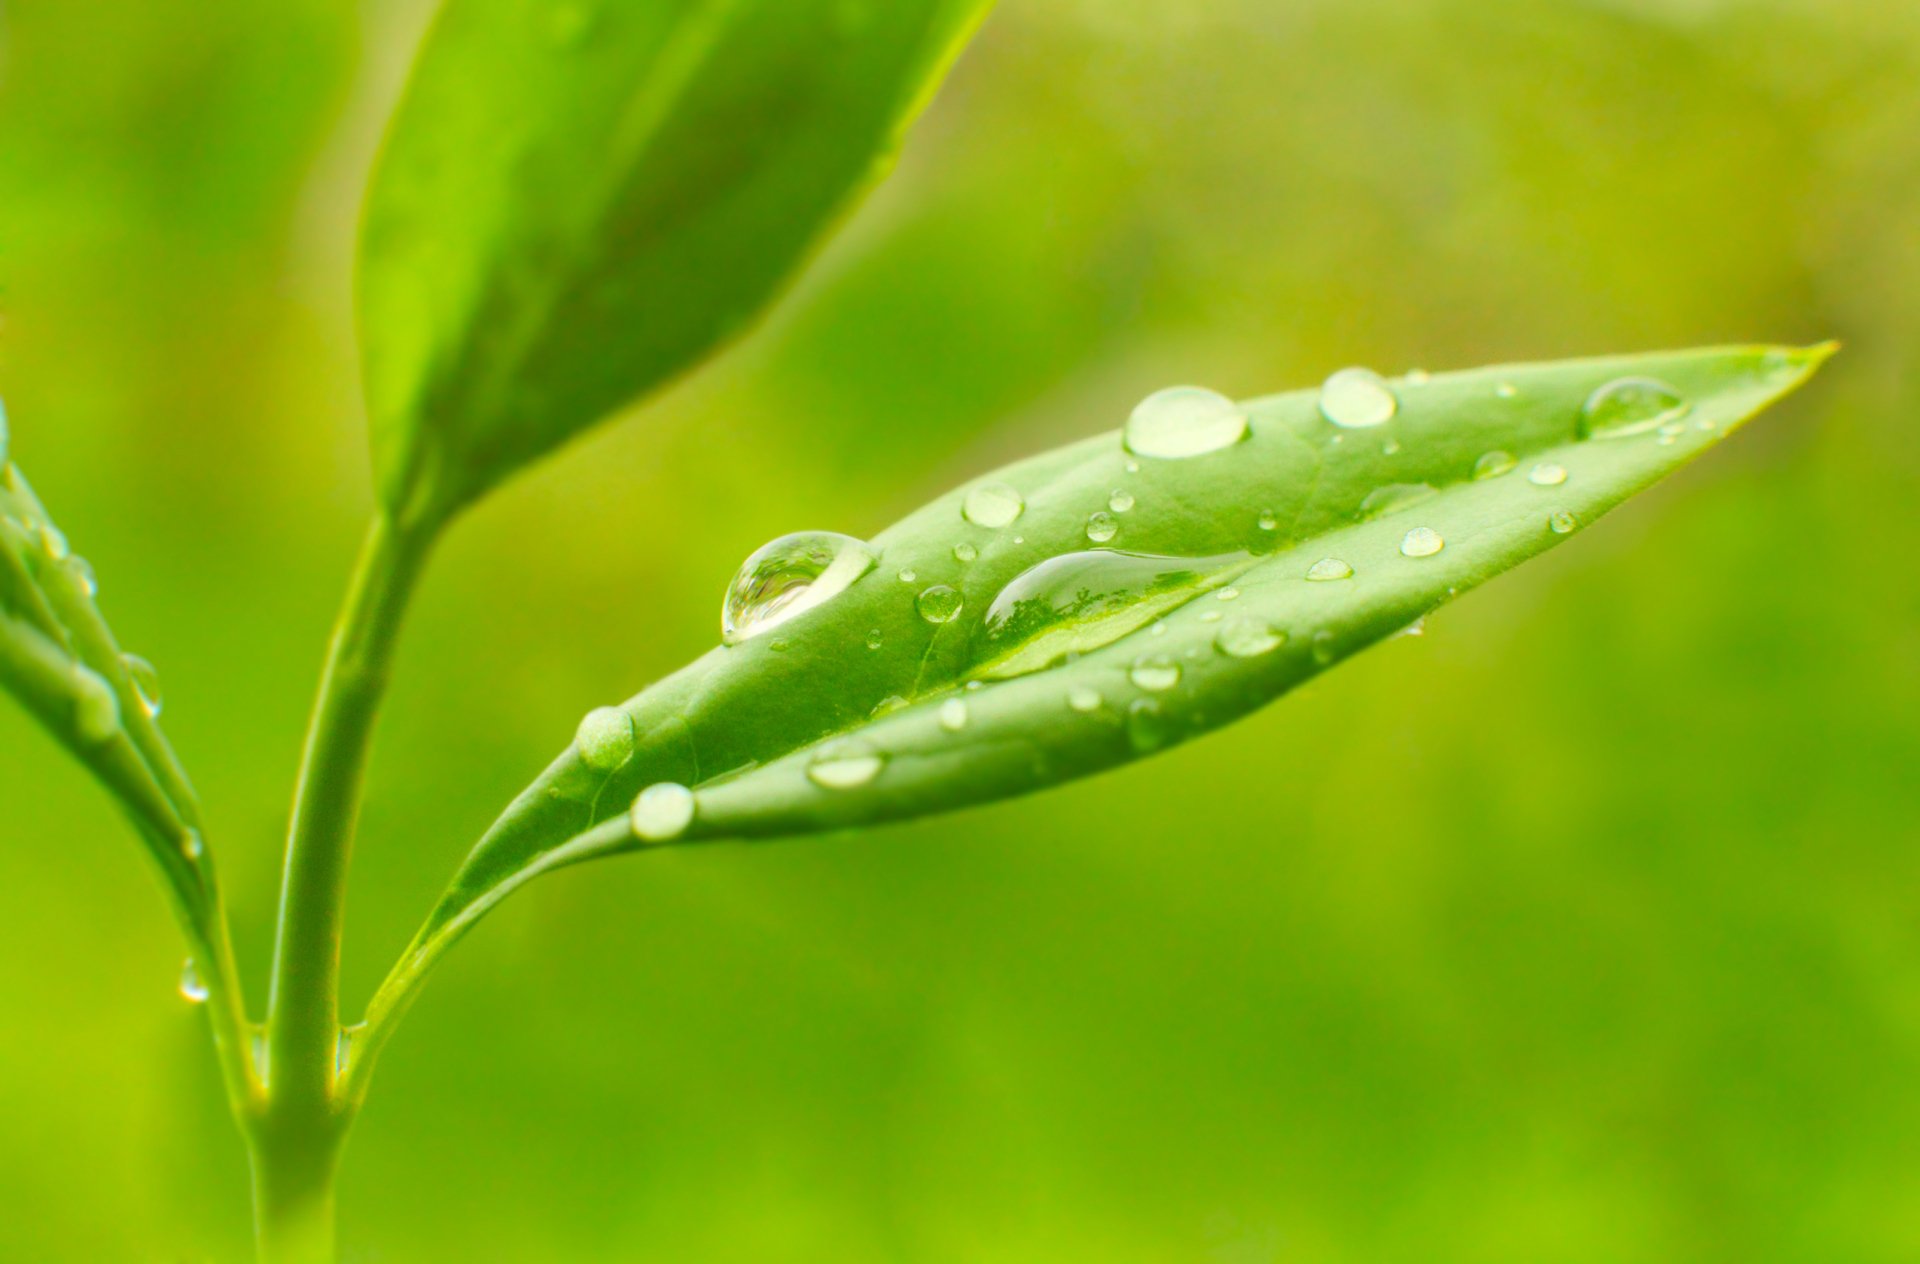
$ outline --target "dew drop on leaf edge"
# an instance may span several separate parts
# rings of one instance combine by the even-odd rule
[[[200,975],[193,959],[189,957],[184,961],[178,983],[179,994],[190,1003],[197,1004],[205,1002],[209,995],[208,987]]]
[[[696,802],[693,792],[684,785],[672,782],[661,782],[647,787],[634,799],[630,812],[630,825],[634,836],[644,842],[666,842],[683,835],[695,816]]]
[[[163,701],[160,677],[152,663],[137,654],[124,653],[123,662],[137,698],[150,718],[157,718],[162,714]]]

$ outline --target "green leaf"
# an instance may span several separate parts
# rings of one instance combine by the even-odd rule
[[[842,591],[760,634],[713,651],[585,728],[586,735],[513,804],[472,853],[389,986],[401,993],[466,926],[531,876],[584,859],[643,846],[626,814],[637,793],[665,782],[635,815],[650,833],[671,840],[770,838],[898,820],[1029,792],[1124,763],[1225,725],[1414,621],[1466,590],[1585,529],[1610,508],[1715,445],[1748,417],[1806,380],[1833,348],[1740,347],[1523,366],[1351,385],[1344,400],[1309,390],[1246,402],[1247,435],[1214,451],[1172,460],[1133,453],[1112,433],[1018,463],[938,500],[872,540],[873,565]],[[1392,420],[1364,429],[1332,425],[1322,410],[1364,420],[1382,385],[1398,400]],[[1192,427],[1134,448],[1191,447]],[[996,529],[1010,506],[1001,487],[1019,495],[1020,515]],[[794,595],[760,574],[760,593]]]
[[[447,0],[425,44],[369,193],[362,245],[360,307],[370,418],[383,498],[402,522],[439,521],[549,450],[693,366],[745,328],[853,199],[888,167],[902,135],[988,7],[990,0]]]

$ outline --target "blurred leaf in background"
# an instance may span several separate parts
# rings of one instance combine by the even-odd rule
[[[368,992],[474,838],[594,704],[624,695],[711,645],[724,582],[753,547],[800,527],[863,533],[1002,460],[1115,426],[1138,397],[1178,379],[1246,395],[1363,362],[1390,371],[1758,339],[1849,343],[1823,380],[1638,505],[1229,735],[1047,797],[852,838],[641,857],[561,876],[499,915],[447,969],[388,1054],[342,1190],[349,1258],[751,1261],[1898,1261],[1920,1256],[1920,918],[1920,569],[1900,561],[1920,491],[1919,11],[1836,1],[1005,0],[882,189],[760,336],[665,399],[646,425],[612,429],[507,490],[454,536],[403,649],[350,905],[349,999]],[[0,378],[18,454],[101,572],[106,614],[166,675],[171,736],[198,774],[257,981],[290,769],[327,621],[370,496],[347,281],[356,207],[422,4],[9,5],[0,104]],[[197,1017],[173,994],[178,938],[106,806],[16,712],[1,712],[0,1001],[0,1259],[238,1258],[245,1178]]]

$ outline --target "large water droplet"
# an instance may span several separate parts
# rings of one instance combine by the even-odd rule
[[[695,816],[697,804],[693,792],[684,785],[672,782],[661,782],[647,787],[635,798],[630,811],[630,826],[635,837],[645,842],[655,843],[669,841],[683,835]]]
[[[159,673],[152,663],[137,654],[125,653],[122,660],[137,698],[150,718],[158,718],[162,712],[163,704],[162,688]]]
[[[1270,652],[1284,643],[1286,635],[1274,629],[1262,619],[1249,616],[1237,616],[1224,622],[1216,634],[1215,645],[1222,653],[1235,658],[1253,658]]]
[[[581,721],[576,731],[575,747],[582,762],[591,770],[610,773],[625,764],[634,751],[636,740],[634,723],[626,712],[618,707],[600,707],[589,712]]]
[[[1428,499],[1438,493],[1432,485],[1423,483],[1392,483],[1376,488],[1363,499],[1358,516],[1363,520],[1378,518],[1404,509]]]
[[[964,606],[964,597],[958,590],[946,585],[934,585],[921,592],[915,600],[916,609],[922,618],[931,623],[944,624],[958,616]]]
[[[1147,397],[1133,410],[1122,434],[1127,451],[1143,456],[1172,459],[1193,457],[1224,449],[1246,438],[1249,419],[1232,399],[1211,390],[1190,385],[1164,389]]]
[[[1568,473],[1564,466],[1552,463],[1542,463],[1533,467],[1527,474],[1527,482],[1537,486],[1559,486],[1567,481]]]
[[[1089,516],[1085,531],[1088,540],[1094,543],[1102,544],[1112,540],[1118,531],[1118,522],[1112,514],[1104,511],[1097,511]]]
[[[1505,475],[1517,466],[1517,459],[1512,453],[1502,450],[1492,450],[1479,457],[1475,464],[1473,475],[1476,480],[1483,480]]]
[[[75,727],[82,740],[91,744],[102,744],[111,740],[119,733],[121,716],[117,696],[106,680],[88,668],[76,664],[72,667],[69,679],[73,705]]]
[[[1432,556],[1440,552],[1444,545],[1443,539],[1438,532],[1429,527],[1421,526],[1408,531],[1403,538],[1400,548],[1402,554],[1410,558],[1422,558]]]
[[[1135,497],[1129,492],[1124,489],[1115,489],[1109,496],[1108,507],[1113,513],[1121,514],[1131,511],[1134,507],[1136,502]]]
[[[964,519],[976,525],[991,529],[999,529],[1008,526],[1020,516],[1025,507],[1024,500],[1016,490],[1002,483],[983,483],[969,490],[963,501],[962,512]]]
[[[1595,390],[1583,404],[1579,421],[1579,432],[1583,438],[1599,439],[1629,436],[1652,430],[1685,416],[1691,407],[1677,389],[1656,379],[1630,376],[1610,382]]]
[[[1314,563],[1307,573],[1306,578],[1311,581],[1332,581],[1350,579],[1354,574],[1353,568],[1343,560],[1335,558],[1324,558]]]
[[[1129,678],[1135,686],[1149,692],[1162,692],[1175,688],[1181,677],[1181,667],[1170,657],[1163,654],[1145,655],[1134,662],[1129,671]]]
[[[869,545],[850,536],[829,532],[800,532],[778,538],[750,555],[734,578],[727,593],[722,614],[723,639],[731,645],[764,633],[837,596],[877,565],[877,557]]]
[[[183,964],[178,983],[178,990],[181,996],[190,1003],[197,1004],[205,1002],[209,995],[209,988],[201,976],[193,959],[189,956]]]
[[[966,703],[963,699],[956,697],[945,700],[939,709],[938,720],[941,728],[949,732],[958,732],[965,728],[969,719],[969,711]]]
[[[1384,378],[1370,369],[1355,367],[1337,371],[1322,384],[1318,407],[1325,418],[1337,426],[1350,429],[1369,428],[1381,425],[1392,419],[1397,410],[1397,400]]]
[[[1014,676],[1045,668],[1069,654],[1087,652],[1118,640],[1205,591],[1211,584],[1243,570],[1252,560],[1239,554],[1196,559],[1186,559],[1109,550],[1088,550],[1045,560],[1017,576],[994,598],[983,620],[976,648],[980,675],[995,678]]]
[[[851,790],[867,785],[879,775],[885,763],[885,756],[859,740],[849,739],[833,743],[823,748],[813,756],[806,770],[807,777],[816,785],[829,790]]]

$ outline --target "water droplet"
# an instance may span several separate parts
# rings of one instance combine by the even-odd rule
[[[1579,432],[1583,438],[1600,439],[1623,437],[1645,432],[1684,417],[1691,407],[1675,388],[1654,378],[1630,377],[1614,380],[1596,389],[1585,402],[1580,413]]]
[[[953,546],[952,555],[958,561],[964,563],[971,563],[977,559],[978,552],[975,546],[969,543],[962,542]]]
[[[1533,467],[1527,474],[1527,482],[1537,486],[1556,486],[1566,483],[1569,474],[1563,465],[1551,463],[1543,463]]]
[[[362,1023],[342,1027],[336,1040],[336,1073],[345,1073],[349,1067],[356,1043],[367,1029],[368,1024]]]
[[[802,532],[779,537],[749,556],[731,582],[723,605],[722,626],[724,642],[734,645],[761,634],[837,596],[874,568],[878,559],[869,545],[852,537],[832,532]]]
[[[1337,426],[1350,429],[1369,428],[1381,425],[1392,419],[1397,410],[1397,400],[1384,378],[1370,369],[1355,367],[1337,371],[1322,384],[1319,399],[1319,410],[1327,420]]]
[[[162,712],[163,702],[161,683],[158,671],[151,662],[136,654],[126,653],[121,658],[137,698],[150,718],[158,718]]]
[[[209,988],[199,973],[193,959],[189,956],[183,964],[178,983],[179,994],[190,1003],[197,1004],[205,1002],[209,995]]]
[[[1141,468],[1140,463],[1135,460],[1129,459],[1124,462],[1124,468],[1127,473],[1132,474],[1136,474],[1140,472]]]
[[[907,584],[911,584],[917,582],[918,576],[915,570],[909,568],[900,570],[897,575],[897,579],[902,583]]]
[[[1279,524],[1278,516],[1271,510],[1262,510],[1258,517],[1257,526],[1261,531],[1270,532],[1275,531]]]
[[[633,753],[636,743],[635,727],[629,715],[619,707],[600,707],[591,711],[581,720],[575,735],[575,748],[582,762],[590,769],[597,772],[611,772],[625,764]]]
[[[41,523],[38,527],[38,543],[41,550],[47,557],[55,561],[63,561],[68,557],[70,550],[67,538],[57,527],[50,523]]]
[[[1199,617],[1200,621],[1208,623],[1217,622],[1224,617],[1223,612],[1216,610],[1209,610],[1201,613]]]
[[[1089,687],[1078,686],[1069,690],[1067,697],[1068,706],[1076,712],[1091,713],[1099,710],[1103,705],[1103,699],[1099,692]]]
[[[1363,499],[1359,508],[1358,517],[1362,520],[1370,520],[1403,510],[1436,495],[1437,491],[1431,484],[1423,483],[1392,483],[1376,488]]]
[[[895,694],[887,696],[873,706],[870,712],[870,718],[877,718],[904,708],[909,704],[909,700],[904,696]]]
[[[92,744],[103,744],[113,739],[120,731],[120,712],[117,697],[108,682],[90,669],[76,664],[71,669],[70,678],[75,726],[82,740]]]
[[[963,595],[957,590],[947,585],[934,585],[922,591],[915,599],[915,607],[921,617],[930,623],[944,624],[958,616],[964,605]]]
[[[1162,710],[1154,699],[1142,698],[1134,701],[1129,707],[1127,717],[1127,731],[1130,744],[1137,753],[1147,753],[1158,749],[1166,743],[1168,737],[1167,726]]]
[[[1504,475],[1516,467],[1517,459],[1512,453],[1502,450],[1492,450],[1479,457],[1475,464],[1473,475],[1476,480],[1484,480]]]
[[[1232,399],[1211,390],[1191,386],[1164,389],[1147,397],[1134,409],[1125,426],[1123,436],[1127,451],[1143,456],[1170,459],[1194,457],[1224,449],[1244,439],[1248,432],[1248,417]]]
[[[664,842],[680,837],[694,820],[697,804],[693,792],[684,785],[672,782],[662,782],[648,786],[634,799],[630,812],[630,826],[635,837],[645,842]]]
[[[1323,666],[1332,662],[1336,655],[1337,647],[1334,635],[1331,631],[1323,630],[1315,633],[1312,643],[1312,653],[1316,662]]]
[[[1097,511],[1088,517],[1085,532],[1088,540],[1094,543],[1105,543],[1113,539],[1118,531],[1118,522],[1112,514],[1104,511]]]
[[[1518,388],[1512,382],[1502,382],[1496,388],[1495,394],[1502,399],[1512,399],[1518,395]]]
[[[866,744],[855,740],[842,740],[823,748],[813,757],[806,770],[807,777],[816,785],[829,790],[852,790],[869,784],[880,774],[886,758]]]
[[[1578,527],[1578,520],[1575,514],[1569,511],[1561,510],[1551,514],[1548,520],[1549,529],[1554,533],[1564,535],[1572,532]]]
[[[1220,601],[1231,601],[1236,599],[1240,596],[1240,592],[1236,587],[1229,586],[1221,589],[1215,593],[1216,599]]]
[[[199,860],[205,853],[205,844],[201,835],[197,830],[187,829],[181,840],[181,850],[186,857],[191,860]]]
[[[1115,513],[1126,513],[1133,509],[1136,503],[1135,498],[1131,493],[1124,489],[1114,489],[1110,495],[1108,502],[1108,508]]]
[[[1420,558],[1432,556],[1440,552],[1445,544],[1439,533],[1429,527],[1422,526],[1414,528],[1406,533],[1400,546],[1401,553],[1410,558]]]
[[[963,517],[972,524],[991,529],[999,529],[1008,526],[1020,516],[1026,506],[1018,491],[1002,483],[984,483],[974,487],[965,496],[962,508]]]
[[[947,699],[939,708],[938,719],[941,728],[949,732],[958,732],[965,728],[969,719],[969,711],[965,701],[957,697]]]
[[[869,630],[865,644],[869,650],[877,650],[881,648],[884,642],[882,630],[877,627]]]
[[[75,554],[68,561],[68,567],[77,584],[88,598],[98,597],[99,587],[96,570],[85,558]]]
[[[785,653],[790,648],[790,644],[786,639],[780,638],[775,638],[769,644],[769,648],[772,652],[779,653]]]
[[[1401,443],[1396,439],[1389,439],[1382,443],[1381,451],[1383,455],[1390,456],[1397,455],[1402,449]]]
[[[1240,573],[1252,560],[1243,554],[1187,559],[1101,549],[1073,553],[1043,561],[1016,576],[994,599],[983,620],[976,644],[978,674],[997,679],[1043,669],[1069,654],[1089,652],[1142,628],[1205,591],[1207,585]]]
[[[1164,620],[1155,621],[1148,629],[1149,636],[1157,637],[1164,636],[1167,631],[1167,626]]]
[[[1136,687],[1151,692],[1162,692],[1175,688],[1181,677],[1181,669],[1178,663],[1166,655],[1156,654],[1140,657],[1129,670],[1129,678]]]
[[[1342,560],[1334,558],[1322,558],[1307,571],[1306,578],[1311,581],[1329,581],[1350,579],[1354,574],[1353,568]]]
[[[1216,635],[1215,643],[1220,652],[1235,658],[1252,658],[1268,653],[1284,643],[1286,635],[1275,630],[1262,619],[1245,616],[1238,616],[1224,622]]]
[[[1424,637],[1426,629],[1426,615],[1418,617],[1412,622],[1394,634],[1396,638],[1400,637],[1415,638]]]

